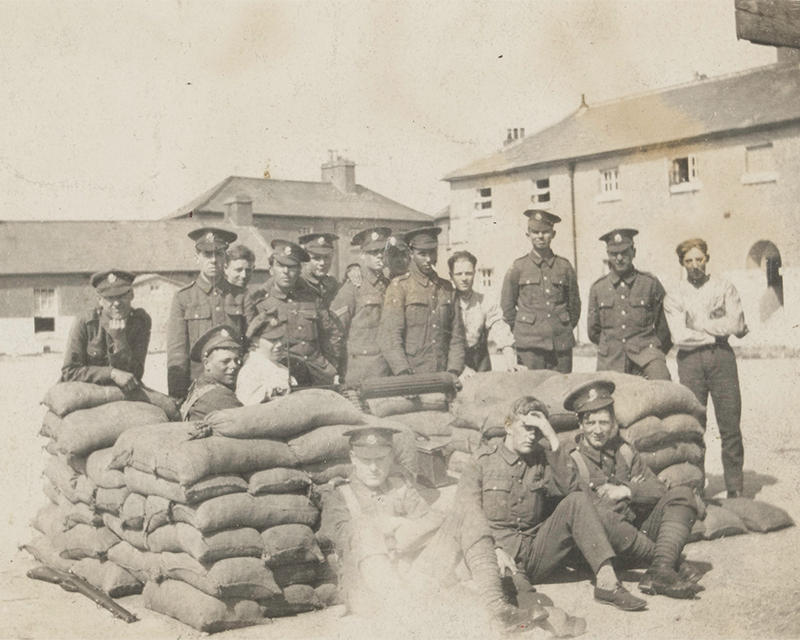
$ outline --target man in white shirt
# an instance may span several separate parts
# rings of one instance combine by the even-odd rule
[[[466,332],[466,368],[464,374],[467,378],[477,371],[490,371],[492,367],[488,346],[489,337],[503,354],[506,370],[523,370],[523,366],[517,364],[513,335],[510,328],[503,318],[503,313],[497,301],[489,299],[482,293],[473,290],[476,271],[477,258],[468,251],[457,251],[448,260],[449,273],[456,290],[456,298],[460,306]]]
[[[728,498],[738,497],[742,495],[744,453],[740,426],[741,414],[741,396],[735,355],[728,342],[729,336],[744,337],[748,332],[738,292],[732,284],[720,277],[711,278],[706,272],[709,257],[707,243],[698,237],[681,242],[676,250],[680,263],[686,270],[687,279],[680,282],[677,288],[668,294],[664,303],[667,319],[674,344],[678,347],[677,359],[680,382],[693,391],[701,403],[706,407],[709,395],[713,401],[721,439],[724,476]]]

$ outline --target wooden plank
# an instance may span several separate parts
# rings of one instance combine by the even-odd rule
[[[735,0],[735,8],[737,35],[738,39],[746,39],[756,44],[800,48],[800,0]]]

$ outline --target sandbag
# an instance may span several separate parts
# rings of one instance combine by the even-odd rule
[[[83,382],[62,382],[55,385],[48,390],[42,402],[56,415],[62,417],[75,411],[92,408],[113,402],[124,401],[132,401],[149,403],[162,409],[170,420],[180,420],[179,407],[172,398],[144,386],[128,393],[124,393],[121,389],[115,386],[106,386]]]
[[[181,580],[214,597],[225,599],[232,598],[267,599],[281,593],[273,578],[272,572],[257,558],[246,557],[226,558],[209,565],[204,565],[185,553],[175,553],[163,552],[159,555],[158,566],[158,581],[165,579]]]
[[[300,465],[304,465],[327,460],[339,459],[349,454],[349,439],[342,434],[351,429],[353,425],[331,425],[318,428],[288,441],[289,446],[296,457]]]
[[[113,562],[124,569],[139,581],[143,583],[151,579],[157,566],[158,560],[158,556],[154,553],[139,550],[134,547],[124,540],[110,549],[107,554],[109,561]]]
[[[734,512],[712,504],[708,504],[705,519],[703,520],[704,526],[704,539],[711,540],[723,537],[744,534],[748,532],[747,528],[740,518]]]
[[[52,503],[57,505],[61,504],[67,500],[46,476],[43,476],[43,491],[45,495]]]
[[[120,434],[132,427],[166,422],[167,418],[163,410],[147,403],[123,401],[110,403],[93,408],[73,412],[64,417],[58,439],[58,449],[71,456],[85,456],[96,450],[113,446]]]
[[[76,472],[65,464],[63,460],[54,456],[49,458],[44,470],[44,475],[60,493],[73,503],[83,503],[93,507],[96,488],[89,478]]]
[[[248,490],[248,482],[237,476],[214,476],[187,486],[161,478],[149,473],[128,466],[124,473],[126,484],[133,491],[150,496],[158,496],[174,502],[191,504],[231,493],[243,492]]]
[[[184,522],[193,526],[203,532],[209,532],[238,527],[250,527],[260,530],[283,524],[305,524],[311,527],[316,523],[319,515],[318,510],[305,495],[285,494],[275,494],[256,496],[241,493],[223,496],[209,500],[194,506],[175,504],[172,510],[173,519],[177,522]]]
[[[205,424],[211,427],[213,434],[236,438],[251,439],[265,438],[272,439],[288,439],[308,431],[325,425],[338,424],[356,425],[361,423],[363,414],[348,400],[334,391],[322,389],[305,389],[273,400],[268,403],[211,412],[204,420]]]
[[[110,530],[106,527],[94,527],[84,524],[78,524],[66,530],[63,529],[63,508],[55,505],[45,505],[36,515],[33,524],[36,529],[50,539],[53,546],[61,558],[75,560],[79,560],[86,557],[104,558],[108,550],[119,542],[119,538]]]
[[[428,437],[450,435],[453,428],[452,423],[453,417],[449,412],[437,411],[421,411],[419,412],[394,415],[393,419],[405,425],[409,428],[416,434],[422,435]]]
[[[263,558],[266,565],[272,567],[281,565],[311,562],[323,562],[324,558],[311,528],[305,525],[293,524],[272,527],[263,531],[261,535],[264,546],[264,553]]]
[[[314,588],[308,585],[297,584],[288,586],[278,595],[268,600],[259,601],[264,617],[282,617],[310,611],[324,607]]]
[[[127,486],[115,489],[97,488],[95,496],[95,508],[98,512],[105,513],[110,513],[114,515],[119,515],[125,501],[130,494],[130,491]]]
[[[696,418],[687,414],[677,414],[660,419],[651,415],[643,418],[621,432],[624,438],[642,452],[658,450],[678,442],[693,442],[703,446],[704,438],[704,430]]]
[[[31,555],[37,562],[51,567],[55,569],[69,572],[76,561],[62,558],[50,539],[45,535],[38,535],[30,542],[20,545],[20,549],[25,551]]]
[[[687,543],[697,542],[703,539],[705,535],[705,521],[698,518],[695,522],[688,538]]]
[[[40,430],[39,435],[47,438],[56,439],[61,428],[62,418],[51,411],[48,411],[45,415]]]
[[[327,462],[321,462],[303,466],[303,471],[308,474],[313,484],[318,485],[324,484],[335,478],[348,478],[352,472],[353,466],[349,457]]]
[[[505,414],[513,401],[522,396],[531,395],[533,390],[550,377],[557,374],[553,371],[539,370],[533,371],[528,370],[516,372],[491,371],[477,373],[463,382],[463,387],[451,405],[450,411],[454,419],[454,426],[479,430],[485,427],[502,426]]]
[[[453,450],[467,453],[471,453],[479,446],[481,439],[481,433],[471,429],[457,428],[453,428],[451,434],[450,443]]]
[[[142,551],[147,551],[146,536],[145,531],[127,529],[123,528],[121,519],[109,513],[103,513],[103,520],[105,527],[112,532],[116,538],[114,544],[122,540],[127,542],[136,548]]]
[[[130,428],[120,435],[112,448],[111,460],[108,464],[109,468],[122,471],[132,463],[135,447],[139,447],[143,450],[139,457],[154,456],[153,449],[173,447],[180,442],[189,441],[196,432],[196,422],[182,422],[180,423],[167,423],[152,425],[142,425]]]
[[[702,467],[704,459],[704,450],[699,444],[688,442],[678,442],[652,452],[640,452],[641,457],[653,472],[657,474],[664,469],[670,466],[681,463],[686,462],[698,467]]]
[[[312,482],[310,476],[305,472],[298,469],[277,468],[256,472],[249,479],[249,483],[248,492],[253,495],[259,495],[275,493],[281,493],[302,492],[306,490]]]
[[[761,533],[765,533],[792,526],[794,522],[786,511],[776,506],[760,501],[742,497],[730,499],[724,499],[720,501],[721,507],[736,514],[742,521],[748,530]]]
[[[399,396],[368,399],[367,403],[373,416],[386,417],[412,413],[433,411],[438,412],[447,412],[449,408],[448,394],[436,392],[411,396]]]
[[[142,530],[144,527],[146,496],[139,493],[131,492],[125,500],[120,511],[121,524],[124,529]]]
[[[61,506],[66,506],[63,513],[64,523],[64,531],[79,524],[84,524],[95,528],[103,526],[102,514],[98,513],[88,505],[81,503],[71,504],[65,499]]]
[[[314,561],[312,562],[277,565],[271,568],[274,579],[277,585],[282,589],[295,584],[309,584],[317,582],[325,572],[327,564]]]
[[[637,376],[612,372],[603,372],[605,376],[610,377],[617,385],[614,393],[616,418],[620,427],[628,427],[649,414],[664,418],[677,414],[688,414],[699,420],[704,419],[705,410],[691,390],[676,382],[661,380],[650,380]]]
[[[234,600],[222,601],[203,592],[182,581],[174,580],[166,580],[162,583],[148,582],[143,589],[143,601],[146,608],[174,618],[193,628],[203,632],[214,633],[259,624],[265,622],[260,607],[256,602],[248,600]]]
[[[123,568],[111,561],[103,561],[93,558],[84,558],[76,563],[72,569],[72,573],[82,578],[93,586],[109,595],[110,597],[115,598],[141,593],[143,586],[142,582]]]
[[[343,601],[338,588],[336,584],[332,583],[324,583],[315,587],[314,590],[319,600],[323,607],[329,607],[342,603]]]
[[[705,481],[705,476],[703,470],[689,463],[680,463],[663,469],[658,475],[659,479],[670,487],[683,486],[687,486],[701,491],[704,487]]]
[[[155,553],[166,552],[185,553],[204,564],[216,562],[223,559],[235,557],[252,557],[261,558],[264,552],[264,544],[261,536],[255,529],[246,527],[224,530],[205,535],[193,526],[183,523],[177,523],[162,527],[150,534],[147,539],[150,550]]]
[[[106,448],[95,451],[88,456],[86,463],[86,474],[96,486],[108,489],[114,489],[126,486],[126,482],[122,471],[108,468],[112,458],[113,448]]]
[[[459,475],[471,458],[471,454],[458,451],[454,451],[450,457],[448,464],[448,471]]]
[[[210,437],[183,441],[170,445],[169,440],[160,447],[157,442],[150,442],[150,446],[142,447],[140,440],[135,443],[131,465],[141,471],[148,472],[185,486],[191,485],[212,476],[227,475],[242,475],[269,468],[297,466],[297,458],[286,443],[262,439],[258,440],[212,436]]]
[[[160,496],[152,495],[148,495],[145,500],[143,518],[143,524],[142,528],[148,535],[156,530],[173,522],[172,513],[173,502]]]

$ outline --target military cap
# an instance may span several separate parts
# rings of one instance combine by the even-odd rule
[[[351,246],[357,246],[363,251],[367,252],[385,249],[386,243],[393,231],[387,227],[375,227],[377,228],[366,229],[356,234],[351,241]]]
[[[425,227],[412,230],[404,234],[403,239],[406,244],[411,248],[416,249],[433,249],[438,247],[438,236],[442,231],[441,227]]]
[[[132,273],[115,269],[96,273],[91,276],[90,281],[91,285],[95,288],[98,294],[104,297],[109,297],[118,296],[126,293],[132,289],[132,284],[136,276]]]
[[[544,231],[551,230],[555,224],[561,222],[561,218],[560,217],[543,210],[530,209],[525,211],[524,214],[529,219],[528,226],[529,230],[540,231]]]
[[[571,391],[566,397],[564,401],[564,408],[568,411],[579,413],[598,410],[610,406],[614,404],[614,400],[612,395],[615,389],[615,382],[605,379],[597,379],[580,385]]]
[[[615,229],[605,234],[599,238],[602,241],[607,243],[607,249],[616,250],[623,250],[633,246],[633,237],[639,233],[638,230],[630,228],[621,228],[619,229]]]
[[[307,251],[297,244],[281,239],[276,239],[271,242],[271,246],[273,250],[272,257],[273,259],[283,265],[296,266],[309,261],[310,257]]]
[[[192,347],[190,355],[192,361],[200,362],[212,351],[216,349],[232,349],[237,351],[241,351],[242,345],[238,339],[236,330],[232,327],[228,325],[220,325],[211,329],[198,338]]]
[[[339,236],[331,233],[312,233],[303,235],[298,238],[298,244],[302,246],[309,254],[322,255],[330,255],[334,250],[333,242],[339,239]]]
[[[246,336],[249,340],[255,337],[274,341],[283,338],[286,332],[288,321],[278,317],[278,310],[275,309],[268,312],[261,312],[252,320],[247,329]]]
[[[402,252],[407,252],[409,248],[404,238],[405,233],[393,233],[387,238],[385,248],[387,251],[392,250]]]
[[[379,455],[386,455],[392,452],[392,443],[394,434],[401,432],[393,428],[369,426],[359,426],[344,432],[343,435],[349,438],[351,451],[356,455],[368,454]]]
[[[237,240],[238,236],[236,233],[222,229],[210,227],[204,227],[191,231],[188,235],[190,239],[195,240],[195,245],[198,250],[205,251],[218,251],[227,249],[229,245]]]

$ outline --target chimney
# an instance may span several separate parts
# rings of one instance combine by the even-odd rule
[[[355,191],[355,162],[337,155],[336,159],[331,158],[329,162],[323,164],[321,168],[321,181],[331,183],[344,193],[351,193]]]
[[[504,145],[508,145],[514,143],[520,139],[524,138],[525,132],[525,128],[508,128],[507,131],[507,137],[504,141]]]
[[[253,226],[253,219],[252,200],[249,196],[240,194],[225,201],[225,211],[224,220],[236,226]]]
[[[800,61],[800,50],[789,47],[777,47],[777,63],[783,65],[797,65]]]

